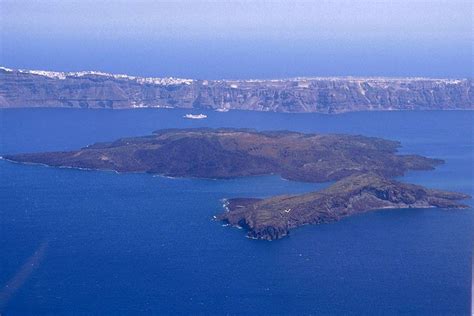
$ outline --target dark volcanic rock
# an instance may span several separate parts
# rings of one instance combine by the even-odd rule
[[[373,174],[351,176],[337,182],[328,188],[322,191],[300,195],[271,197],[267,199],[229,199],[226,204],[227,211],[216,218],[232,225],[243,227],[248,230],[248,236],[252,238],[271,240],[278,239],[288,235],[291,229],[307,224],[319,224],[338,220],[344,217],[373,210],[400,208],[427,208],[431,207],[450,208],[462,208],[467,207],[455,201],[470,197],[464,194],[427,189],[417,185],[405,184]]]
[[[258,132],[251,130],[227,129],[177,129],[175,130],[161,130],[150,136],[122,139],[108,143],[98,143],[76,151],[5,155],[6,159],[19,162],[38,163],[54,166],[115,170],[121,172],[146,172],[177,177],[224,178],[271,174],[279,174],[286,179],[313,182],[323,182],[341,179],[351,175],[371,172],[388,177],[403,175],[405,171],[431,169],[442,161],[415,155],[397,155],[398,142],[363,136],[330,134],[324,135],[283,131],[277,132]]]
[[[474,109],[473,81],[469,79],[389,78],[301,78],[278,80],[198,80],[163,78],[148,78],[92,72],[69,72],[22,71],[0,68],[0,107],[48,107],[107,108],[168,107],[174,108],[231,109],[285,112],[309,112],[338,113],[352,111],[393,110],[419,110]]]

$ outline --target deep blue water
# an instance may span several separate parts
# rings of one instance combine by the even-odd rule
[[[221,181],[192,179],[172,179],[142,174],[118,174],[111,172],[85,171],[16,164],[0,160],[0,294],[10,293],[3,308],[6,315],[39,314],[117,314],[147,312],[162,314],[457,314],[469,314],[471,289],[471,260],[474,218],[472,209],[454,211],[439,209],[387,210],[359,215],[330,224],[295,229],[289,238],[271,242],[246,239],[243,231],[212,221],[212,216],[222,211],[220,199],[236,196],[261,196],[317,190],[325,185],[285,181],[276,176],[255,177]],[[410,172],[403,181],[473,194],[473,140],[474,112],[417,112],[357,113],[338,115],[261,113],[233,111],[226,113],[208,112],[209,118],[201,121],[183,120],[183,110],[129,110],[119,111],[52,109],[0,110],[0,153],[74,149],[98,141],[112,140],[122,136],[145,135],[156,129],[174,127],[253,127],[261,130],[285,129],[309,132],[343,132],[383,137],[402,141],[402,153],[414,153],[445,159],[446,163],[434,171]],[[11,279],[9,291],[3,288]]]

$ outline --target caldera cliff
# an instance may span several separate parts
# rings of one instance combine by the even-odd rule
[[[337,113],[356,111],[427,110],[474,110],[473,79],[425,78],[377,78],[333,77],[299,78],[269,80],[202,80],[171,78],[150,78],[90,71],[80,72],[66,72],[19,70],[0,67],[0,108],[31,107],[96,108],[117,109],[146,108],[224,109],[287,112],[304,112]]]

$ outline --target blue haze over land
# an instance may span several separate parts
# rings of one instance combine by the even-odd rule
[[[255,177],[229,180],[171,179],[144,174],[117,174],[112,172],[86,171],[16,164],[0,160],[0,249],[2,263],[0,282],[2,286],[15,275],[25,277],[4,308],[7,315],[81,313],[117,314],[147,312],[163,314],[318,314],[468,314],[470,301],[471,259],[474,219],[472,208],[465,210],[419,209],[378,211],[348,218],[336,223],[302,227],[294,230],[289,238],[271,242],[245,239],[245,232],[212,221],[212,216],[223,210],[221,199],[240,196],[260,197],[317,190],[326,185],[285,181],[276,176]],[[159,128],[182,127],[252,127],[261,130],[288,129],[309,132],[338,132],[378,136],[402,141],[402,153],[414,153],[443,159],[447,162],[433,171],[411,172],[401,180],[431,187],[473,194],[473,112],[452,111],[410,112],[370,112],[335,115],[270,113],[233,111],[227,113],[207,112],[208,119],[200,121],[182,119],[186,110],[121,110],[18,109],[0,111],[1,153],[75,149],[95,142],[112,140],[123,136],[146,135]],[[32,256],[37,269],[30,271],[20,268]]]
[[[440,77],[472,77],[472,1],[460,0],[418,0],[404,1],[374,0],[356,1],[346,0],[324,1],[224,1],[220,2],[198,1],[120,1],[4,0],[0,4],[2,22],[1,37],[1,63],[8,67],[65,71],[97,70],[135,75],[187,77],[199,79],[246,78],[273,78],[303,76],[417,76]]]

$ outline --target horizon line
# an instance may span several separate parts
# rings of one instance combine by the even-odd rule
[[[94,75],[101,76],[110,76],[125,79],[174,79],[186,81],[215,81],[213,82],[225,81],[229,82],[236,81],[244,81],[248,82],[257,81],[273,81],[322,80],[333,79],[346,80],[350,79],[357,80],[371,79],[376,80],[428,80],[432,81],[441,80],[473,80],[473,77],[438,77],[416,76],[385,76],[383,75],[377,76],[343,75],[329,76],[305,76],[283,77],[261,78],[249,78],[243,79],[225,78],[217,79],[191,78],[167,76],[159,77],[154,77],[139,75],[133,75],[121,73],[109,72],[98,70],[61,71],[54,70],[34,69],[13,68],[0,66],[0,70],[7,72],[13,72],[28,73],[41,76],[49,77],[47,74],[78,76]]]

